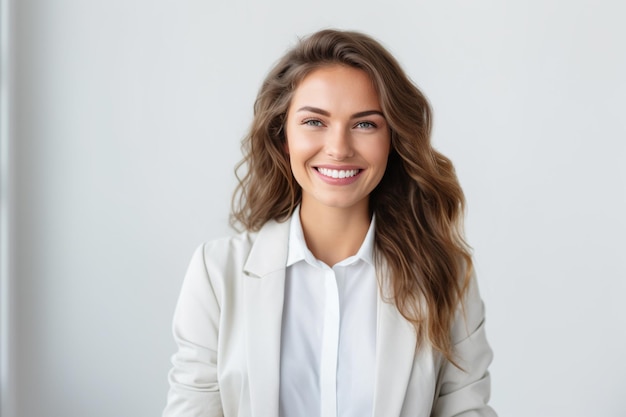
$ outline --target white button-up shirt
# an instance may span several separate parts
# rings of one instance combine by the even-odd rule
[[[377,283],[373,259],[374,241],[374,218],[358,253],[331,267],[316,259],[306,245],[299,216],[299,209],[292,216],[289,240],[282,327],[280,385],[280,417],[357,417],[372,416],[375,373],[377,302]]]

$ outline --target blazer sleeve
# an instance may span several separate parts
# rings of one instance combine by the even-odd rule
[[[178,348],[172,359],[173,368],[169,372],[169,388],[167,403],[162,417],[223,417],[217,371],[218,332],[220,317],[219,297],[209,277],[205,262],[203,245],[195,251],[185,276],[173,319],[173,335]]]
[[[438,379],[437,394],[431,416],[436,417],[497,417],[496,413],[488,404],[490,393],[490,375],[487,369],[493,358],[492,351],[486,339],[484,306],[479,294],[475,276],[472,276],[469,288],[462,307],[458,312],[452,328],[453,352],[455,360],[462,369],[447,361],[442,366]]]

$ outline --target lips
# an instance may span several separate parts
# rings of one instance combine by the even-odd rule
[[[362,170],[358,169],[334,169],[322,167],[316,167],[317,171],[323,176],[335,179],[339,179],[350,178],[355,176]]]

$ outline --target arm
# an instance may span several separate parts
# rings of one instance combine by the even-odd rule
[[[223,415],[217,375],[217,354],[220,307],[216,293],[207,273],[204,258],[204,245],[196,250],[187,271],[174,315],[173,332],[178,349],[172,359],[173,367],[169,374],[170,387],[167,404],[162,417],[219,417]]]
[[[490,378],[488,367],[492,360],[493,355],[486,339],[484,322],[485,318],[484,306],[479,294],[475,277],[472,277],[470,286],[464,302],[464,311],[460,309],[452,328],[453,350],[456,362],[460,365],[461,369],[446,361],[443,365],[438,378],[438,392],[432,412],[432,417],[451,417],[455,416],[474,417],[496,417],[496,413],[488,404],[490,393]]]

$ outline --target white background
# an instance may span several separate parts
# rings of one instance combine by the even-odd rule
[[[181,281],[193,249],[203,241],[229,233],[227,219],[240,141],[251,120],[253,99],[269,67],[298,37],[324,27],[362,30],[377,38],[393,52],[431,101],[435,112],[434,143],[454,161],[468,200],[467,234],[474,248],[481,289],[487,306],[488,335],[494,350],[492,404],[502,417],[626,416],[626,220],[626,7],[622,1],[562,0],[480,1],[290,1],[242,2],[142,0],[3,0],[2,251],[2,417],[131,417],[159,415],[165,403],[169,360],[174,348],[169,327]]]

